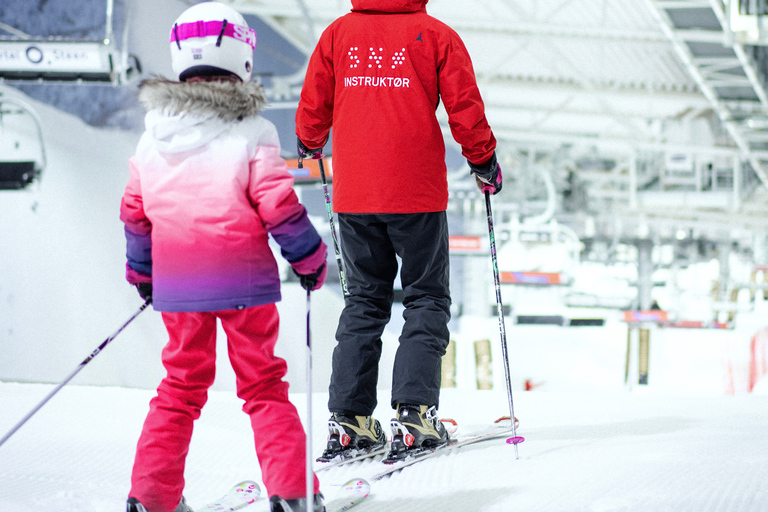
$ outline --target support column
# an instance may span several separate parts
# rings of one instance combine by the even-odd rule
[[[648,327],[641,327],[639,330],[639,343],[638,345],[639,349],[638,372],[638,383],[642,385],[648,385],[649,365],[650,330]]]
[[[650,309],[652,302],[653,277],[654,265],[652,260],[653,242],[648,239],[641,239],[636,241],[636,246],[638,250],[638,305],[640,310],[646,311]]]
[[[637,189],[638,185],[637,168],[637,162],[638,156],[636,150],[633,150],[631,158],[629,172],[629,209],[635,212],[638,208],[638,202]]]
[[[489,339],[481,339],[474,342],[476,369],[476,382],[478,390],[493,390],[492,354],[491,356],[491,344]]]
[[[456,342],[451,338],[441,361],[441,388],[456,388]]]
[[[730,279],[730,265],[731,245],[730,241],[726,242],[723,242],[718,245],[718,252],[719,272],[717,302],[722,303],[726,303]],[[715,311],[715,315],[714,322],[720,322],[719,311]]]
[[[768,268],[768,235],[764,232],[759,232],[754,235],[753,250],[753,256],[754,262],[762,268]],[[763,282],[762,284],[768,285],[768,270],[762,270]],[[756,268],[752,273],[754,284],[760,284],[757,278],[758,271]],[[764,300],[768,300],[768,289],[763,289],[762,296]],[[755,301],[756,291],[754,288],[751,292],[751,300]]]
[[[731,209],[735,212],[741,208],[741,187],[742,165],[738,156],[733,156],[733,180],[732,184],[733,188],[732,193],[732,204]]]
[[[641,239],[636,241],[636,246],[638,250],[638,301],[639,309],[643,311],[647,311],[651,308],[652,300],[653,276],[654,265],[652,260],[653,242],[648,239]],[[647,325],[641,325],[638,330],[639,336],[638,383],[642,385],[648,385],[649,364],[650,330]]]

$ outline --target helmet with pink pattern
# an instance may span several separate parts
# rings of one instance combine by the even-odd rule
[[[256,46],[256,32],[250,28],[242,15],[229,6],[216,2],[204,2],[190,7],[179,16],[172,27],[170,37],[170,46],[173,70],[180,81],[186,81],[189,77],[234,74],[244,81],[250,81],[253,65],[253,52]]]

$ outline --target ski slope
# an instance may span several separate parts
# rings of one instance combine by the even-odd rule
[[[768,435],[768,394],[753,394],[730,397],[702,397],[658,395],[637,390],[629,393],[601,394],[529,391],[515,394],[516,414],[520,421],[518,433],[527,439],[519,447],[519,460],[503,439],[424,461],[373,484],[371,499],[357,508],[362,512],[407,510],[567,512],[578,511],[601,512],[659,511],[680,512],[756,512],[768,510]],[[133,452],[152,391],[78,385],[66,387],[0,449],[0,510],[18,512],[53,510],[60,512],[102,512],[123,510],[129,486]],[[192,506],[202,506],[239,481],[249,479],[261,482],[247,418],[233,393],[214,390],[196,426],[187,463],[185,496]],[[506,401],[504,392],[444,390],[441,409],[456,418],[464,433],[482,427],[504,412]],[[51,385],[0,383],[0,431],[5,432],[51,389]],[[381,469],[380,463],[371,461],[320,472],[321,491],[329,498],[349,478],[370,476]],[[325,441],[325,393],[313,394],[313,442],[319,452]],[[303,417],[306,406],[304,394],[291,395]],[[392,413],[381,405],[375,414],[386,422]],[[269,510],[265,499],[249,507],[254,512]]]

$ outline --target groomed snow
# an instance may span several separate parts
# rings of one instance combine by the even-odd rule
[[[472,511],[707,512],[756,512],[768,510],[768,395],[725,397],[683,397],[654,395],[638,390],[619,394],[595,394],[533,391],[515,393],[516,414],[520,421],[518,433],[527,439],[519,447],[519,459],[515,459],[514,449],[502,440],[473,446],[413,466],[373,484],[373,497],[359,508],[360,512],[410,510]],[[61,512],[102,512],[123,510],[128,488],[134,447],[153,391],[72,385],[65,388],[0,449],[0,511],[19,512],[54,510]],[[204,505],[240,480],[261,480],[247,419],[234,393],[214,391],[196,426],[187,464],[185,494],[192,507]],[[482,427],[506,411],[505,392],[444,390],[441,410],[455,418],[465,434]],[[0,383],[0,432],[5,432],[51,389],[51,385]],[[369,462],[320,472],[321,490],[330,498],[348,478],[371,476],[382,468],[379,462]],[[326,393],[313,394],[313,441],[319,451],[325,443]],[[291,396],[303,417],[306,407],[304,394]],[[380,406],[375,413],[384,422],[392,415],[387,406]],[[266,499],[250,507],[253,512],[268,510]]]

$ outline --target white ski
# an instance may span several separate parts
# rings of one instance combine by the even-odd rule
[[[438,447],[417,452],[402,460],[390,464],[388,468],[371,477],[372,481],[376,481],[401,470],[404,468],[432,457],[444,454],[468,445],[492,440],[507,436],[513,433],[511,426],[506,426],[501,424],[502,421],[509,421],[508,417],[496,420],[495,425],[469,436],[458,439],[454,438],[447,444]],[[523,437],[514,437],[516,443],[522,441]],[[515,428],[519,423],[517,417],[515,420]]]
[[[226,493],[218,499],[197,510],[197,512],[230,512],[239,510],[253,503],[260,497],[261,489],[257,483],[252,481],[243,481],[232,488]]]
[[[364,479],[353,479],[344,484],[333,500],[329,501],[325,505],[326,512],[343,512],[351,509],[369,497],[370,493],[370,484]]]

